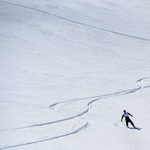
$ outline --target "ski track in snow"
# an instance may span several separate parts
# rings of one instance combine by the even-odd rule
[[[52,140],[64,137],[75,134],[83,130],[88,128],[91,124],[91,121],[87,119],[87,118],[83,116],[88,113],[92,108],[92,104],[100,100],[104,100],[102,99],[113,97],[125,95],[129,94],[134,93],[143,88],[149,88],[150,86],[144,86],[143,81],[149,78],[150,78],[150,77],[147,77],[137,80],[137,82],[139,86],[133,89],[125,90],[113,93],[97,96],[81,98],[82,99],[76,99],[68,101],[60,102],[50,105],[49,108],[55,110],[53,111],[60,111],[60,110],[65,113],[65,107],[63,106],[66,105],[73,104],[74,102],[86,100],[90,102],[87,102],[87,106],[85,110],[75,115],[73,115],[70,117],[50,122],[43,123],[39,124],[34,124],[34,125],[17,128],[15,128],[7,130],[0,131],[2,135],[3,132],[8,132],[11,130],[22,130],[28,128],[36,128],[53,124],[57,124],[59,123],[69,121],[67,120],[78,119],[76,118],[83,120],[85,123],[81,126],[76,129],[74,129],[77,124],[76,124],[73,126],[71,131],[68,131],[68,133],[63,133],[57,136],[56,136],[45,138],[41,140],[32,141],[24,143],[16,144],[8,146],[4,146],[0,147],[0,150],[18,147],[34,144]],[[110,30],[98,27],[97,27],[80,22],[69,19],[52,14],[38,9],[27,6],[25,6],[18,4],[13,3],[4,1],[1,0],[0,2],[24,8],[24,9],[28,9],[42,13],[60,19],[80,25],[87,27],[93,28],[107,32],[118,35],[135,39],[139,40],[150,41],[150,39],[147,39],[130,35],[125,34]],[[61,107],[60,106],[59,110],[56,109],[57,106],[57,109],[59,105],[61,106],[61,104],[65,104]],[[89,101],[90,99],[94,99],[90,101]]]
[[[52,16],[56,18],[61,19],[65,21],[71,22],[76,24],[92,28],[100,30],[114,34],[126,37],[135,39],[140,40],[142,40],[150,42],[150,39],[148,39],[144,38],[131,35],[126,34],[111,30],[102,28],[100,27],[98,27],[91,25],[76,21],[69,19],[59,16],[46,12],[42,10],[31,7],[18,4],[14,3],[1,0],[0,2],[16,6],[21,7],[27,9],[33,10],[44,14]]]
[[[77,101],[80,101],[92,99],[94,99],[87,103],[87,109],[82,112],[76,115],[74,115],[71,117],[66,118],[59,120],[58,120],[51,122],[44,123],[38,124],[33,125],[24,127],[16,128],[3,131],[0,131],[1,133],[4,132],[12,130],[19,130],[27,128],[32,128],[54,124],[63,122],[77,118],[80,120],[81,119],[85,121],[85,124],[79,127],[78,129],[74,130],[73,130],[76,125],[76,124],[72,127],[72,131],[69,132],[64,134],[61,134],[57,136],[47,138],[40,140],[24,143],[7,146],[4,146],[0,147],[0,150],[12,148],[18,147],[25,146],[33,144],[39,143],[56,139],[64,137],[75,134],[83,130],[88,128],[91,124],[91,121],[87,119],[85,118],[87,117],[83,117],[83,115],[89,112],[92,108],[92,104],[97,101],[107,98],[119,96],[121,96],[137,92],[138,91],[143,88],[149,88],[150,86],[144,86],[143,81],[149,78],[150,78],[150,77],[144,77],[146,78],[142,78],[138,80],[137,81],[137,82],[139,86],[137,88],[126,90],[121,91],[114,93],[107,94],[99,96],[87,97],[79,99],[70,100],[62,102],[55,103],[49,106],[49,108],[58,111],[56,108],[58,105],[65,104],[61,107],[60,108],[62,112],[62,109],[65,113],[63,106],[67,104],[67,105],[72,104]]]

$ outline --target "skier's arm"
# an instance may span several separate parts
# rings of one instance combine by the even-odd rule
[[[132,117],[133,117],[129,112],[128,114]]]
[[[121,120],[122,121],[124,116],[125,115],[122,115]]]

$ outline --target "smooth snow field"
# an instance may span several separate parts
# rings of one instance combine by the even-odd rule
[[[150,0],[44,0],[0,0],[0,150],[87,150],[150,150],[150,44]],[[121,122],[121,118],[124,109],[132,115],[131,119],[137,128],[131,129],[126,128],[125,119]]]

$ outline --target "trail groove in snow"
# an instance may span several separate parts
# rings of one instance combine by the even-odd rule
[[[25,146],[29,145],[43,142],[56,139],[60,138],[74,134],[75,134],[82,130],[86,129],[89,125],[89,123],[86,123],[85,125],[78,129],[69,133],[60,135],[58,136],[53,137],[44,139],[42,140],[35,141],[26,143],[18,144],[10,146],[8,146],[0,148],[0,150],[6,149],[19,147],[24,146]]]
[[[16,6],[22,7],[23,8],[32,10],[48,15],[52,16],[56,18],[63,19],[61,20],[67,21],[80,25],[96,29],[104,31],[110,33],[126,37],[135,39],[140,40],[148,41],[149,43],[150,39],[148,39],[144,38],[131,35],[125,34],[126,33],[122,33],[115,31],[112,30],[101,28],[102,27],[98,27],[91,25],[76,21],[69,19],[59,16],[46,12],[42,10],[31,7],[18,4],[16,4],[14,3],[1,0],[0,2],[13,5]]]
[[[150,77],[144,77],[146,78],[142,78],[138,80],[137,81],[137,82],[139,86],[133,89],[132,89],[121,91],[114,93],[107,94],[98,96],[88,97],[83,98],[79,99],[76,99],[68,101],[61,102],[55,103],[49,106],[50,109],[56,110],[56,107],[60,105],[65,104],[62,106],[60,107],[61,111],[64,111],[65,113],[64,109],[65,109],[64,105],[67,103],[71,104],[77,101],[81,101],[90,99],[94,99],[92,100],[90,100],[87,104],[87,109],[77,114],[72,116],[72,117],[65,118],[61,120],[58,120],[51,122],[44,123],[32,125],[30,126],[22,127],[14,129],[10,129],[12,130],[25,129],[25,128],[38,127],[42,126],[49,125],[66,121],[71,120],[77,118],[81,119],[85,121],[85,124],[81,126],[74,130],[74,128],[76,125],[76,124],[72,127],[72,131],[69,132],[64,134],[60,134],[60,135],[47,138],[41,139],[43,140],[32,141],[24,143],[16,144],[8,146],[4,146],[0,147],[0,150],[12,148],[18,147],[25,146],[33,144],[39,143],[56,139],[64,137],[75,134],[87,128],[91,125],[91,121],[89,121],[86,117],[82,117],[85,116],[83,115],[89,112],[92,108],[92,104],[97,101],[107,98],[119,96],[125,95],[137,92],[138,91],[143,88],[149,88],[150,86],[144,86],[143,81],[149,78],[150,78]],[[9,131],[8,129],[7,131]],[[37,129],[38,131],[38,128]],[[2,131],[1,132],[2,134]]]

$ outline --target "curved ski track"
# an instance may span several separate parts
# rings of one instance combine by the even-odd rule
[[[149,41],[150,41],[150,39],[148,39],[144,38],[131,35],[126,34],[111,30],[99,27],[98,27],[91,25],[76,21],[69,19],[59,16],[46,12],[42,10],[27,6],[26,6],[19,4],[14,3],[1,0],[0,1],[0,2],[13,5],[16,6],[21,7],[23,8],[32,10],[37,11],[44,14],[52,16],[56,18],[61,19],[65,21],[71,22],[76,24],[92,28],[100,30],[114,34],[122,36],[131,38],[140,40]]]
[[[136,81],[139,85],[139,87],[132,89],[121,91],[114,93],[103,95],[91,97],[86,97],[84,98],[67,101],[61,102],[56,103],[49,106],[50,109],[54,109],[55,111],[55,107],[63,103],[64,104],[68,103],[68,102],[72,103],[78,101],[94,99],[87,103],[87,109],[82,112],[78,114],[71,117],[66,118],[50,122],[49,122],[23,127],[11,129],[10,130],[19,130],[27,128],[32,128],[54,124],[67,121],[73,119],[77,118],[77,117],[84,120],[85,122],[85,124],[73,131],[68,132],[68,133],[57,136],[46,138],[42,140],[33,141],[25,143],[11,145],[9,146],[4,146],[0,147],[0,150],[12,148],[24,146],[34,144],[52,140],[68,136],[74,134],[75,134],[85,129],[91,125],[91,122],[86,119],[87,118],[81,117],[85,114],[89,112],[92,107],[92,104],[97,101],[107,98],[124,95],[129,94],[136,92],[142,88],[149,88],[150,86],[144,86],[143,82],[142,81],[150,77],[145,77],[147,78],[143,78]],[[1,0],[0,2],[9,4],[27,9],[28,9],[40,12],[44,14],[49,15],[62,20],[67,21],[80,25],[84,26],[101,30],[107,32],[122,36],[123,36],[140,40],[149,41],[150,41],[150,39],[147,39],[130,35],[125,34],[110,30],[98,27],[97,27],[80,22],[69,19],[55,15],[41,10],[27,6],[24,6],[22,5],[9,2],[8,2]],[[4,132],[5,131],[0,131],[0,132]],[[5,130],[8,131],[10,131],[9,130]]]
[[[69,102],[71,104],[77,101],[81,101],[90,99],[94,99],[87,103],[87,109],[82,112],[78,114],[71,117],[65,118],[63,119],[45,123],[32,125],[30,126],[23,127],[12,129],[9,130],[16,130],[28,128],[38,127],[42,126],[49,125],[62,122],[73,119],[77,118],[81,119],[85,121],[85,124],[78,128],[79,129],[73,130],[65,134],[63,134],[56,136],[47,138],[40,140],[24,143],[13,145],[0,147],[0,150],[12,148],[24,146],[34,144],[39,143],[56,139],[64,137],[75,134],[87,128],[91,125],[91,121],[90,121],[83,117],[83,115],[89,112],[92,107],[92,104],[97,101],[107,98],[119,96],[130,94],[136,92],[141,89],[144,88],[149,88],[150,86],[144,86],[143,81],[150,77],[145,77],[147,78],[144,78],[137,80],[137,82],[139,86],[137,88],[121,91],[114,93],[107,94],[98,96],[88,97],[83,98],[79,99],[76,99],[68,101],[60,102],[50,105],[49,108],[55,110],[55,107],[63,103],[63,104],[67,104]],[[3,132],[5,131],[0,131]],[[74,126],[76,126],[75,124]],[[8,129],[7,131],[9,131]]]

